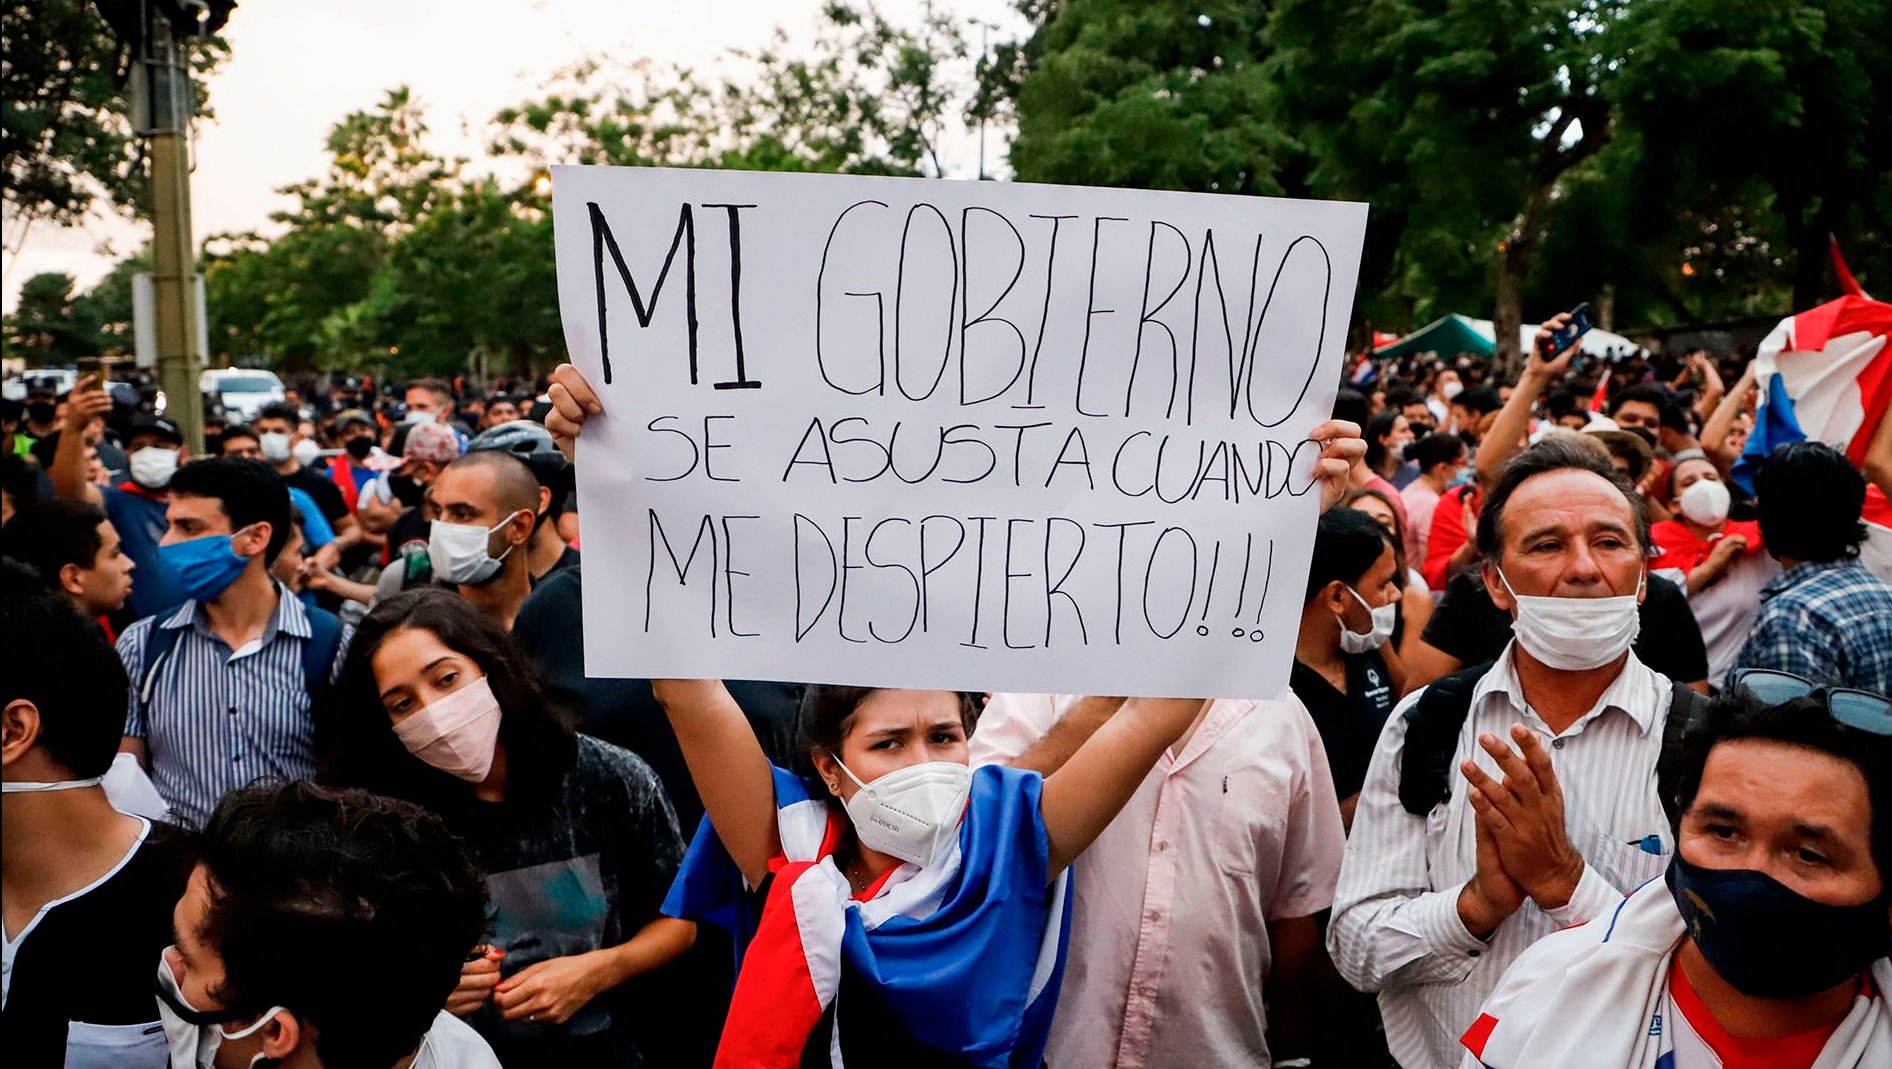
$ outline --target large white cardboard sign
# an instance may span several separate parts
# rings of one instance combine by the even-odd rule
[[[686,170],[560,167],[552,172],[560,305],[569,351],[606,409],[588,423],[578,449],[587,669],[594,676],[751,678],[919,688],[1269,698],[1286,686],[1319,504],[1312,473],[1320,446],[1306,436],[1332,408],[1367,214],[1364,204],[999,183]]]

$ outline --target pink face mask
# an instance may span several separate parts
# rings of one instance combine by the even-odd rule
[[[472,783],[482,782],[491,770],[500,720],[500,708],[485,677],[481,677],[394,725],[394,733],[411,754],[430,765]]]

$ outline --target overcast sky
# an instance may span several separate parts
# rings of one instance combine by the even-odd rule
[[[812,32],[823,0],[394,0],[371,4],[334,5],[273,0],[244,0],[224,31],[233,51],[210,85],[216,121],[201,126],[192,183],[195,236],[268,227],[268,214],[290,203],[273,190],[322,172],[325,133],[344,113],[373,106],[390,86],[408,84],[426,109],[432,147],[441,154],[481,161],[484,125],[498,109],[527,98],[558,69],[582,57],[599,53],[705,66],[728,48],[760,46],[778,24],[804,42]],[[84,227],[62,230],[41,224],[30,231],[19,253],[4,256],[4,306],[10,311],[23,279],[43,271],[66,271],[87,287],[149,238],[147,225],[99,217]],[[1007,0],[950,0],[937,7],[1015,27],[1020,24]],[[972,174],[977,149],[967,136],[948,146],[948,166],[952,172]],[[879,10],[897,21],[911,21],[923,0],[878,0]]]

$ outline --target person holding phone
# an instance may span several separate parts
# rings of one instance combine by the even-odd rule
[[[158,565],[158,544],[168,530],[167,512],[171,477],[188,454],[178,425],[158,417],[140,417],[130,425],[126,441],[130,477],[116,486],[101,487],[91,482],[87,475],[86,436],[93,421],[110,413],[113,402],[99,374],[83,375],[70,394],[49,477],[59,497],[101,505],[120,537],[125,555],[131,558],[140,576],[127,603],[137,619],[171,611],[186,601],[186,593],[169,570]]]

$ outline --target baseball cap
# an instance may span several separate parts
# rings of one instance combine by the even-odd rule
[[[129,423],[126,432],[126,440],[128,441],[142,434],[155,434],[177,445],[182,445],[184,440],[180,430],[175,423],[163,418],[154,416],[140,416]]]
[[[461,455],[459,440],[452,428],[443,423],[423,423],[409,426],[401,451],[402,461],[419,461],[450,462]]]

